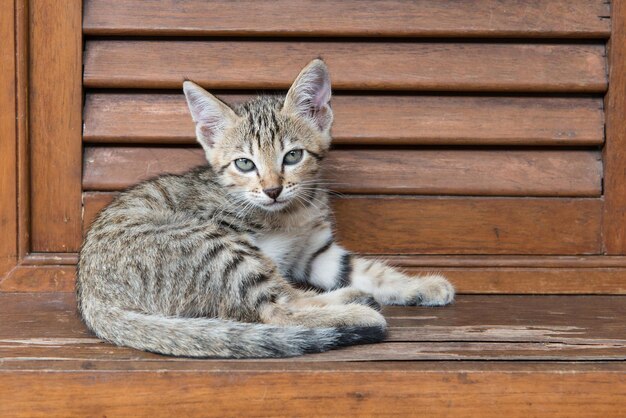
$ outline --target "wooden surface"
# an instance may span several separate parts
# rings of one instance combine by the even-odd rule
[[[608,254],[626,254],[626,119],[623,115],[626,115],[626,1],[622,0],[612,1],[613,27],[609,50],[609,65],[610,89],[606,97],[606,136],[607,140],[604,150],[604,160],[606,161],[604,186],[605,194],[604,228],[603,228],[606,250]]]
[[[76,275],[76,267],[74,262],[74,265],[20,265],[15,268],[5,277],[0,282],[0,293],[5,292],[73,292],[74,290]]]
[[[613,364],[580,368],[577,364],[545,368],[544,363],[513,366],[498,364],[486,371],[479,365],[460,363],[442,370],[438,362],[415,369],[369,370],[354,364],[354,371],[242,371],[218,370],[214,372],[194,371],[137,371],[115,372],[87,370],[65,372],[47,371],[17,371],[4,373],[0,388],[10,397],[10,401],[0,405],[0,413],[15,416],[44,417],[59,416],[63,417],[106,416],[160,417],[183,416],[238,416],[315,417],[392,416],[473,417],[498,418],[504,416],[513,418],[550,416],[558,418],[585,417],[621,417],[625,403],[624,394],[626,388],[623,366]]]
[[[387,342],[283,360],[190,360],[160,356],[105,344],[88,333],[76,315],[73,294],[51,294],[0,294],[0,393],[7,397],[0,405],[1,416],[63,416],[108,415],[160,416],[183,415],[320,416],[331,410],[333,416],[414,414],[499,417],[536,416],[619,416],[626,401],[626,334],[621,320],[626,313],[625,297],[461,296],[455,304],[447,308],[387,307],[383,312],[390,322]]]
[[[291,362],[322,362],[404,360],[510,360],[584,360],[593,361],[626,360],[626,330],[623,326],[623,318],[626,313],[626,298],[617,296],[473,296],[460,296],[453,305],[442,308],[408,307],[384,307],[383,312],[388,322],[388,335],[384,343],[351,347],[345,349],[293,358]],[[0,294],[0,342],[0,358],[6,362],[16,361],[27,355],[32,360],[44,360],[53,353],[59,361],[86,359],[97,361],[126,361],[149,360],[168,362],[190,361],[106,344],[90,334],[77,316],[73,293],[18,293],[12,294]],[[273,364],[284,360],[243,360],[245,362]]]
[[[626,258],[618,257],[586,256],[582,257],[562,256],[426,256],[422,255],[384,256],[375,255],[374,258],[381,258],[413,275],[419,275],[437,272],[444,274],[454,285],[459,294],[596,294],[605,295],[626,294]],[[0,292],[74,292],[76,255],[68,253],[58,254],[43,253],[30,255],[24,259],[24,265],[12,270],[10,274],[0,281]],[[107,193],[88,193],[89,197],[88,201],[100,199],[107,202],[111,196]],[[91,203],[85,210],[94,210],[100,206]],[[87,214],[85,218],[92,219],[94,214]]]
[[[0,50],[0,110],[0,163],[0,236],[4,237],[0,242],[0,278],[17,263],[18,252],[17,241],[17,164],[16,95],[15,6],[14,1],[5,1],[0,4],[0,37],[3,41],[3,46]]]
[[[454,198],[436,197],[430,198],[408,197],[347,196],[333,200],[339,239],[350,249],[356,252],[371,254],[597,254],[601,251],[600,234],[600,214],[602,203],[600,199],[496,198]],[[85,230],[91,223],[94,217],[115,195],[106,193],[86,193],[83,198],[85,210]]]
[[[587,97],[501,97],[441,96],[419,95],[415,96],[393,95],[370,96],[337,94],[333,96],[332,102],[335,119],[332,133],[334,144],[411,145],[415,144],[450,145],[548,145],[552,146],[601,145],[604,138],[604,120],[602,99]],[[196,142],[194,128],[183,94],[151,94],[87,93],[84,112],[84,141],[127,144],[150,143],[191,144]],[[228,103],[237,103],[251,97],[231,94],[219,96]]]
[[[77,251],[81,242],[81,209],[80,205],[82,97],[81,78],[82,69],[81,2],[63,2],[59,4],[45,1],[35,1],[30,3],[30,109],[30,118],[31,230],[31,249],[35,251]]]
[[[396,253],[441,254],[598,254],[601,250],[599,227],[600,221],[601,201],[596,199],[546,199],[482,198],[396,198],[358,197],[335,199],[334,206],[339,238],[350,249],[359,253],[392,254]]]
[[[181,88],[183,79],[188,78],[208,88],[254,89],[287,88],[303,66],[315,57],[322,56],[330,68],[334,89],[387,90],[514,91],[535,92],[604,92],[606,88],[605,45],[592,43],[574,44],[552,43],[531,44],[513,43],[353,42],[338,42],[200,41],[133,41],[94,40],[86,42],[84,80],[85,87],[146,88]]]
[[[18,221],[17,235],[18,255],[22,259],[30,250],[30,175],[29,162],[30,158],[29,137],[29,75],[29,34],[30,30],[29,23],[29,2],[19,0],[16,4],[15,23],[16,27],[15,44],[17,54],[16,59],[16,95],[17,101],[16,105],[17,147],[17,199]]]
[[[404,270],[415,275],[419,275],[437,272],[446,276],[455,286],[458,292],[465,294],[557,294],[563,295],[572,294],[603,294],[626,295],[626,268],[621,267],[607,268],[556,268],[542,267],[538,268],[524,267],[485,267],[471,268],[466,266],[458,267],[409,267],[403,266]],[[30,287],[23,286],[24,291],[29,291]],[[56,290],[58,287],[49,287],[48,290]]]
[[[329,182],[332,190],[344,193],[385,194],[552,196],[601,196],[602,165],[599,153],[594,151],[493,151],[433,150],[389,150],[341,149],[332,151],[325,163],[325,181]],[[121,190],[148,178],[165,173],[181,173],[195,166],[206,164],[203,151],[199,148],[97,147],[85,148],[83,167],[83,189],[100,191]]]
[[[586,38],[609,37],[609,5],[601,0],[517,1],[513,0],[461,2],[449,0],[435,2],[426,0],[408,1],[393,0],[379,1],[328,1],[286,0],[262,2],[252,0],[232,2],[225,0],[208,2],[201,0],[154,0],[150,1],[134,0],[90,0],[85,3],[84,32],[89,35],[180,35],[243,36],[376,36],[487,37],[582,37]]]

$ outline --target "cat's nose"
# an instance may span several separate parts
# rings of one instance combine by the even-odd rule
[[[263,192],[269,197],[275,200],[277,199],[281,192],[282,192],[283,188],[282,186],[278,186],[280,187],[276,187],[265,189],[263,189]]]

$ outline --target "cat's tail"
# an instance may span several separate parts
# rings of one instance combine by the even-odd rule
[[[214,358],[251,358],[288,357],[325,351],[342,346],[377,342],[382,340],[385,335],[385,328],[378,326],[328,328],[308,328],[296,326],[282,326],[246,323],[206,318],[186,318],[152,315],[110,307],[95,309],[86,309],[83,305],[82,314],[86,323],[98,337],[118,345],[126,346],[141,350],[174,356]]]

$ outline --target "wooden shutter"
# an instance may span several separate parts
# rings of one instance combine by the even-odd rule
[[[305,63],[321,55],[330,67],[334,90],[334,146],[325,171],[341,196],[334,199],[339,237],[347,247],[367,255],[383,257],[414,272],[439,269],[450,275],[461,292],[626,292],[626,286],[620,278],[626,264],[626,235],[623,139],[619,111],[624,109],[621,50],[609,47],[617,35],[611,32],[610,5],[601,0],[504,1],[323,1],[88,0],[83,3],[82,40],[73,37],[79,6],[66,12],[62,30],[45,35],[53,47],[47,49],[39,32],[30,34],[30,53],[48,58],[30,70],[30,179],[30,198],[20,205],[26,219],[20,252],[34,265],[73,265],[80,242],[81,212],[83,233],[96,215],[119,191],[139,181],[166,172],[180,172],[203,162],[181,90],[183,77],[192,78],[228,102],[237,103],[261,92],[282,94]],[[76,125],[81,86],[83,95],[82,176]],[[52,74],[68,74],[60,89],[45,81]],[[42,18],[43,2],[28,13],[31,20]],[[71,38],[71,46],[60,55],[53,51]],[[41,119],[45,105],[49,108],[50,120]],[[82,65],[82,83],[74,76]],[[74,53],[83,45],[82,57]]]
[[[367,2],[372,10],[357,2],[325,2],[319,7],[310,2],[181,2],[89,1],[85,4],[85,57],[84,186],[86,213],[92,214],[113,196],[100,194],[118,191],[148,177],[165,172],[181,172],[204,161],[194,142],[193,127],[179,88],[185,76],[220,94],[227,102],[238,102],[257,90],[285,91],[301,67],[316,56],[322,56],[330,67],[335,91],[336,147],[327,161],[329,180],[343,183],[334,187],[344,195],[336,201],[339,236],[350,249],[369,254],[535,254],[576,255],[601,253],[602,159],[597,146],[603,143],[602,97],[607,88],[606,48],[602,40],[608,33],[606,4],[588,1],[551,3],[549,14],[544,2],[508,2],[495,23],[487,20],[486,9],[493,13],[491,1],[470,9],[458,2],[392,2],[384,5],[388,13],[376,14],[382,2]],[[522,19],[529,11],[536,19]]]

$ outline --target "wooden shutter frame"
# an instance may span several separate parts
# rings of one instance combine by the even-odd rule
[[[0,246],[0,291],[27,290],[53,290],[67,288],[63,283],[73,283],[78,251],[81,239],[80,228],[82,214],[80,176],[82,146],[81,142],[82,106],[82,36],[80,30],[82,2],[68,2],[69,11],[49,2],[38,0],[15,0],[2,3],[2,15],[13,30],[7,40],[7,45],[15,45],[12,61],[8,54],[1,57],[3,67],[14,71],[0,71],[0,83],[13,86],[13,99],[2,97],[0,104],[13,117],[14,129],[1,127],[3,136],[10,131],[14,132],[13,137],[3,137],[4,142],[13,141],[10,153],[2,155],[3,172],[9,187],[1,190],[2,208],[1,237],[15,237],[15,244]],[[65,167],[43,175],[54,175],[62,190],[71,190],[70,196],[61,193],[49,195],[44,204],[32,207],[31,194],[45,192],[46,184],[33,179],[31,171],[33,163],[56,158],[66,162]],[[48,128],[43,120],[32,119],[30,110],[38,103],[46,106],[47,120],[57,121],[61,125],[69,118],[74,120],[56,131],[58,136],[53,138],[56,149],[50,154],[33,154],[31,133],[40,129],[39,139],[45,137]],[[72,41],[80,53],[71,56],[55,55],[56,65],[45,69],[48,78],[65,77],[79,90],[59,92],[58,85],[48,83],[36,74],[31,73],[33,62],[41,59],[44,53],[65,47]],[[52,252],[34,252],[32,235],[33,217],[46,214],[46,223],[52,222],[61,226],[54,231],[59,234],[51,248]],[[30,15],[34,10],[43,15],[49,23],[56,26],[56,31],[46,34],[45,39],[37,33],[33,36]],[[72,37],[64,36],[70,28],[75,28],[78,22],[79,33]],[[68,73],[67,68],[73,68],[74,72]],[[68,200],[71,206],[63,207]]]
[[[65,112],[73,112],[73,128],[69,128],[70,136],[58,142],[58,154],[68,162],[59,180],[73,193],[71,198],[61,195],[49,195],[50,204],[33,206],[30,197],[43,188],[31,175],[33,160],[43,156],[31,153],[31,132],[41,128],[28,112],[34,107],[32,99],[39,100],[42,89],[55,87],[39,84],[42,80],[30,79],[32,62],[41,59],[38,50],[29,37],[32,28],[29,21],[29,8],[38,7],[47,8],[46,17],[73,28],[81,15],[82,2],[73,2],[73,13],[68,13],[41,0],[15,0],[2,3],[3,18],[13,22],[8,44],[15,44],[15,50],[0,56],[0,65],[11,70],[0,72],[0,87],[13,85],[13,92],[0,97],[0,104],[9,116],[0,121],[0,133],[15,138],[14,144],[3,143],[7,152],[0,157],[4,177],[0,194],[3,203],[0,236],[11,237],[0,246],[0,291],[69,291],[73,289],[82,215],[80,175],[75,172],[80,163],[82,149],[80,129],[76,130],[76,120],[81,120],[82,109],[78,110],[75,102],[60,103],[48,109],[49,119],[62,118]],[[609,41],[609,88],[605,98],[606,142],[604,149],[604,199],[603,238],[607,255],[597,256],[391,256],[390,261],[415,272],[439,270],[468,281],[467,290],[485,293],[626,293],[626,215],[626,123],[622,115],[626,114],[626,42],[617,43]],[[65,241],[49,246],[46,253],[34,251],[40,244],[33,246],[31,232],[35,216],[43,210],[62,213],[62,199],[71,201],[70,219],[64,233]],[[626,38],[626,0],[613,0],[611,7],[611,39]],[[45,42],[51,47],[82,41],[82,34],[74,34],[73,41],[61,36],[48,37]],[[56,57],[65,61],[65,68],[82,68],[82,53],[71,56]],[[70,74],[72,82],[82,86],[82,75],[80,71]],[[553,281],[537,278],[538,274],[553,277]],[[69,77],[57,68],[55,77]],[[7,206],[3,202],[15,202]]]

